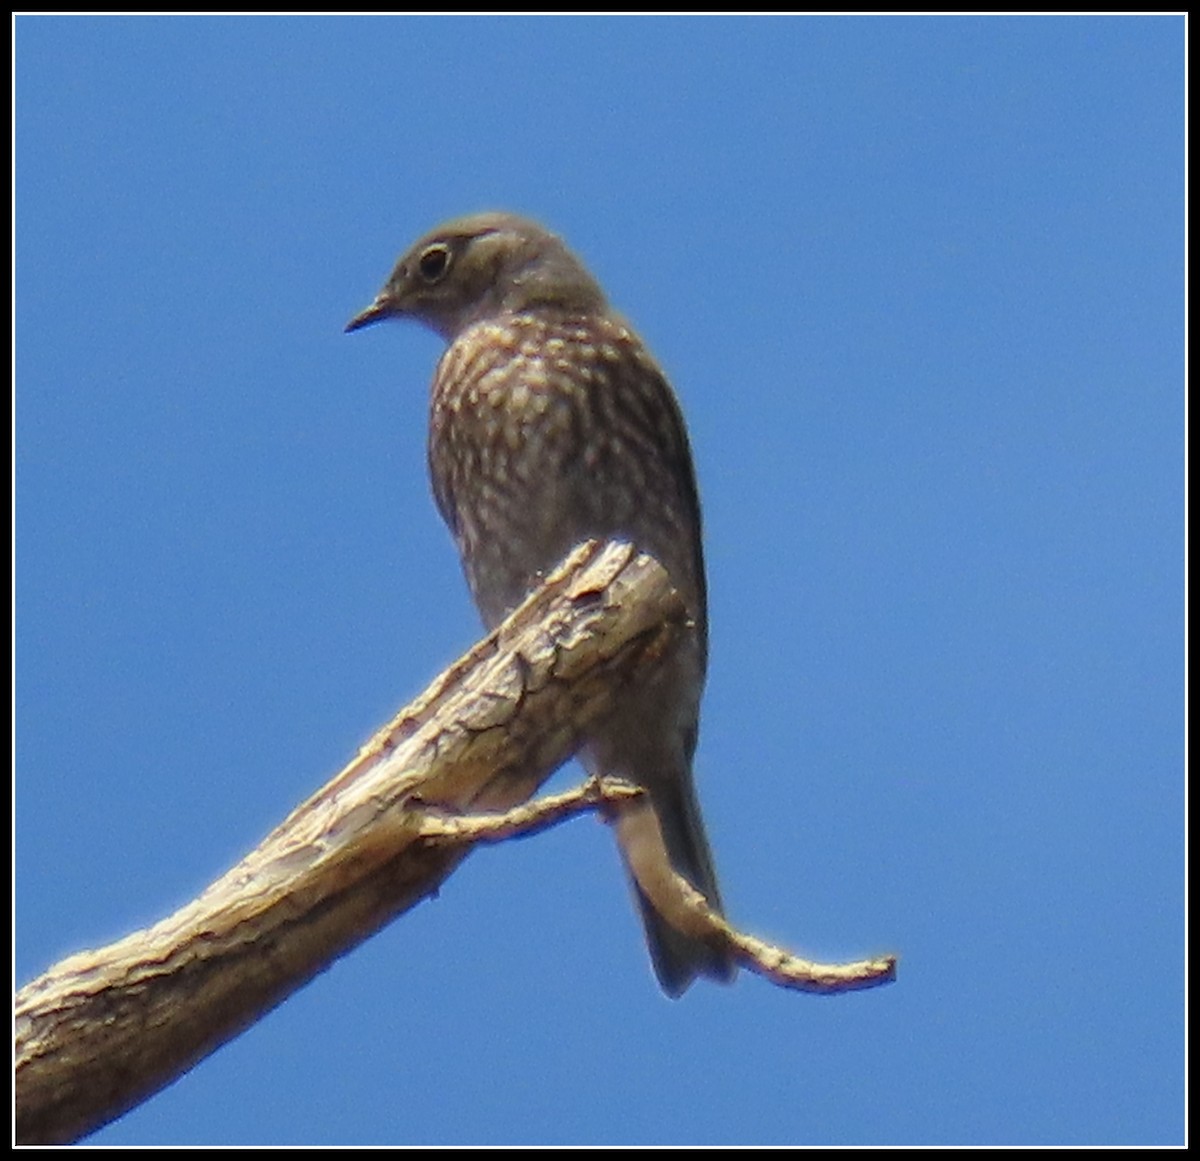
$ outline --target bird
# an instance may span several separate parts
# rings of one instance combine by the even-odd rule
[[[435,331],[447,344],[433,375],[427,460],[437,507],[453,535],[475,604],[489,629],[504,619],[576,545],[590,538],[625,540],[659,560],[686,606],[689,628],[657,677],[622,692],[616,711],[585,738],[578,757],[593,777],[618,777],[640,786],[649,797],[673,867],[721,913],[722,903],[692,774],[707,661],[707,603],[698,491],[683,414],[668,380],[630,324],[611,308],[599,283],[559,237],[532,220],[506,212],[485,212],[449,221],[426,233],[399,258],[378,295],[344,327],[347,333],[389,319],[414,319]],[[737,970],[727,950],[671,927],[641,891],[630,871],[654,971],[665,994],[678,998],[699,975],[727,983]],[[616,825],[617,843],[630,869],[646,836],[643,813],[620,811]]]

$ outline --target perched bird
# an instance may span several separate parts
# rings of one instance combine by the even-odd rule
[[[415,318],[433,329],[449,343],[433,376],[428,458],[436,504],[455,538],[473,597],[488,628],[502,620],[575,545],[591,537],[627,539],[660,561],[685,602],[693,627],[659,678],[627,691],[617,712],[589,737],[579,755],[590,774],[623,777],[648,791],[673,867],[719,909],[720,898],[691,773],[706,660],[706,596],[698,499],[685,425],[670,385],[634,330],[608,306],[599,284],[559,238],[532,221],[506,213],[485,213],[449,222],[427,234],[400,258],[376,299],[345,326],[348,332],[388,318]],[[729,981],[735,969],[727,954],[668,925],[634,883],[654,968],[664,991],[678,997],[698,974]],[[616,831],[626,862],[632,865],[645,828],[638,811],[623,812]]]

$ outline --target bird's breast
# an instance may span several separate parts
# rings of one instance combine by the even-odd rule
[[[673,397],[657,368],[630,330],[610,320],[519,318],[473,325],[453,342],[441,360],[434,380],[429,449],[431,476],[439,508],[454,533],[475,598],[488,624],[502,618],[576,543],[593,536],[624,536],[659,557],[681,589],[696,592],[699,528],[686,441]]]

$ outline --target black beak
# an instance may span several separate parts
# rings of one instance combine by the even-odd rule
[[[357,330],[392,316],[395,312],[391,300],[385,293],[380,293],[369,306],[351,319],[344,328],[344,333],[350,333]]]

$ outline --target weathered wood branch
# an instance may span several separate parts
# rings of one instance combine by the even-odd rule
[[[525,804],[545,779],[573,753],[587,728],[606,713],[629,679],[658,664],[686,622],[686,614],[659,564],[622,544],[588,544],[575,551],[517,611],[379,731],[342,772],[295,811],[250,854],[190,904],[154,926],[101,949],[70,956],[22,989],[16,997],[17,1141],[27,1144],[75,1141],[147,1098],[269,1011],[321,970],[438,887],[476,844],[525,834],[585,809],[631,810],[656,832],[658,823],[644,796],[621,784],[588,785],[562,796]],[[887,981],[895,972],[891,959],[839,966],[808,964],[732,930],[669,866],[659,835],[658,849],[632,870],[668,919],[731,946],[742,963],[788,986],[833,992]]]
[[[575,750],[579,733],[608,709],[623,680],[640,666],[653,665],[683,624],[685,615],[658,564],[622,545],[579,549],[520,609],[383,728],[338,776],[290,815],[261,845],[190,904],[160,923],[102,949],[71,956],[21,990],[16,1000],[18,1139],[31,1142],[75,1140],[143,1100],[286,998],[290,993],[398,914],[435,890],[469,851],[471,843],[429,842],[422,829],[430,804],[443,812],[507,808],[524,801]]]

